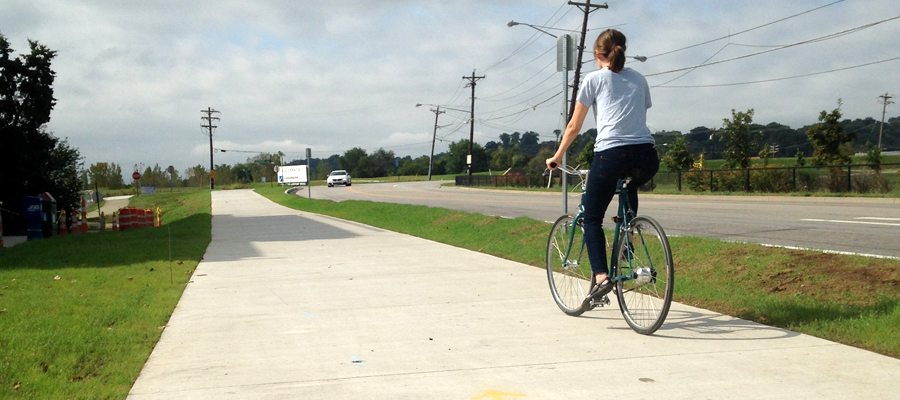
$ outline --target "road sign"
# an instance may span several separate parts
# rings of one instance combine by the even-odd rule
[[[216,179],[216,171],[211,171],[210,174],[209,174],[212,179]]]
[[[141,174],[139,172],[135,171],[132,175],[133,180],[139,180],[141,178]]]

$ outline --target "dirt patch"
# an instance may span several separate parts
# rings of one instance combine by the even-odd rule
[[[432,225],[438,226],[448,224],[448,223],[457,221],[463,218],[463,214],[449,214],[439,219],[432,221]]]
[[[863,265],[853,264],[848,256],[834,254],[790,251],[785,254],[784,264],[770,267],[771,272],[759,274],[761,288],[771,293],[786,296],[804,295],[845,304],[872,304],[878,301],[878,294],[900,295],[900,265],[876,260]]]

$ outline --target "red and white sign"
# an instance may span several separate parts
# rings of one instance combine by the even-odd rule
[[[141,178],[141,174],[139,172],[135,171],[132,175],[132,178],[135,180],[139,180]]]

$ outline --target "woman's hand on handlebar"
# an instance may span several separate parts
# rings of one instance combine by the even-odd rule
[[[556,156],[549,158],[545,160],[548,169],[552,171],[556,170],[558,168],[561,163],[561,157]]]

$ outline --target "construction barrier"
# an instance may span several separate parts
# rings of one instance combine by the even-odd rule
[[[159,207],[156,209],[157,223],[156,227],[161,227],[161,210]]]
[[[99,227],[100,225],[100,230],[101,232],[106,230],[106,220],[105,213],[101,212],[100,216]]]
[[[78,226],[79,222],[78,218],[78,214],[77,210],[73,210],[72,213],[72,224],[70,227],[69,233],[72,234],[77,234],[78,232]]]
[[[117,212],[114,212],[112,218],[112,230],[114,231],[118,231],[118,222],[117,218],[118,214]]]
[[[119,230],[125,231],[131,229],[131,209],[126,207],[127,208],[122,208],[119,212],[119,223],[120,225]]]

